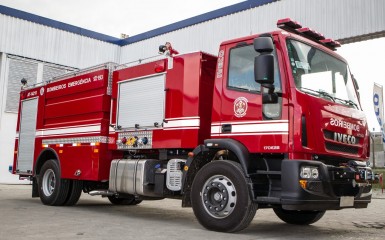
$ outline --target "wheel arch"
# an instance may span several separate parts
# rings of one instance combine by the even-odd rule
[[[204,141],[205,146],[209,148],[210,149],[214,149],[219,150],[216,152],[220,152],[221,150],[225,150],[229,151],[234,155],[236,159],[231,159],[234,161],[238,161],[241,165],[246,177],[249,177],[249,173],[252,171],[250,161],[250,156],[248,149],[240,142],[233,139],[209,139]]]
[[[56,160],[59,166],[59,170],[60,168],[60,161],[58,155],[54,149],[50,148],[46,148],[42,151],[41,151],[37,159],[34,170],[35,176],[39,175],[40,173],[41,168],[47,160]]]
[[[241,143],[233,139],[208,139],[204,141],[204,145],[200,145],[193,150],[192,156],[187,159],[183,173],[183,186],[182,193],[183,191],[182,206],[185,207],[191,207],[191,200],[190,196],[192,184],[197,173],[203,166],[212,161],[219,160],[217,157],[224,156],[220,154],[228,154],[229,151],[236,159],[228,159],[228,161],[234,161],[239,162],[245,175],[245,177],[249,177],[249,173],[252,171],[250,161],[249,152],[247,148]]]

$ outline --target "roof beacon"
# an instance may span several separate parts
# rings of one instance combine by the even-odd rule
[[[342,46],[339,42],[332,39],[325,39],[324,35],[311,29],[312,28],[305,27],[301,27],[303,26],[299,23],[290,19],[291,18],[286,18],[284,19],[279,19],[277,23],[277,27],[286,31],[303,36],[304,37],[311,40],[322,44],[332,50],[336,50],[336,48]]]

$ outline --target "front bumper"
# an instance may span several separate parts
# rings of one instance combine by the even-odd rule
[[[340,167],[329,166],[317,161],[301,160],[284,160],[282,163],[282,174],[281,176],[282,190],[281,198],[282,208],[288,210],[337,210],[343,208],[366,208],[371,201],[372,191],[372,183],[377,180],[371,169],[353,161],[346,166]],[[304,166],[317,167],[319,171],[319,177],[316,179],[304,179],[300,177],[300,169]]]

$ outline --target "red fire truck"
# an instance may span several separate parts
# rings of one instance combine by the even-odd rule
[[[371,185],[378,178],[366,164],[369,154],[369,134],[366,120],[359,101],[358,87],[345,60],[333,51],[339,44],[308,28],[304,28],[297,22],[287,19],[277,21],[281,30],[222,42],[217,57],[201,52],[182,54],[118,66],[110,63],[68,74],[48,82],[25,88],[21,92],[13,173],[32,180],[32,197],[40,197],[43,204],[59,206],[76,204],[82,192],[107,197],[112,204],[135,205],[146,199],[180,198],[183,207],[192,207],[199,222],[209,230],[232,232],[241,230],[249,225],[258,208],[272,208],[279,218],[290,224],[311,224],[319,220],[326,211],[347,208],[366,208],[371,199]]]

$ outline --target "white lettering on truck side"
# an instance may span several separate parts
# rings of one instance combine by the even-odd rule
[[[330,125],[347,129],[350,129],[358,132],[359,130],[360,132],[360,126],[357,124],[350,123],[343,120],[339,120],[334,118],[330,118]]]
[[[72,87],[80,85],[86,84],[91,82],[91,78],[84,78],[86,79],[82,79],[71,82],[68,83],[68,87]]]
[[[280,146],[264,146],[264,150],[279,150],[280,148]]]
[[[47,92],[51,92],[59,90],[64,89],[66,88],[66,84],[62,84],[58,85],[50,87],[47,88]]]
[[[27,95],[27,97],[30,97],[37,96],[37,91],[31,91],[33,92],[29,92]]]
[[[91,80],[92,78],[94,82],[96,81],[100,81],[104,79],[104,76],[102,75],[98,75],[91,78],[87,78],[74,81],[70,82],[66,84],[60,84],[55,86],[49,87],[47,88],[47,92],[51,92],[68,88],[73,87],[80,85],[91,83],[93,81]]]

